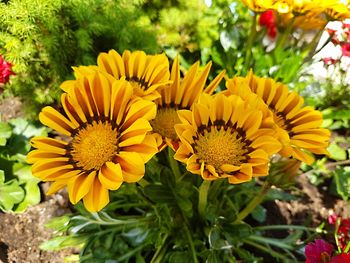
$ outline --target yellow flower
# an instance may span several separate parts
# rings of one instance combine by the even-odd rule
[[[101,53],[98,57],[97,62],[99,70],[107,72],[117,79],[124,78],[132,84],[135,96],[142,97],[149,100],[153,100],[160,97],[158,89],[167,84],[169,84],[169,79],[170,75],[169,70],[169,63],[168,59],[164,54],[156,55],[147,55],[142,51],[137,51],[131,52],[127,50],[123,52],[121,57],[115,50],[111,50],[107,53]]]
[[[85,207],[91,212],[100,210],[109,203],[109,190],[117,190],[123,182],[131,183],[140,180],[144,175],[145,170],[144,165],[157,151],[157,145],[155,140],[149,133],[152,129],[148,121],[156,116],[156,106],[153,102],[139,98],[133,97],[133,89],[128,81],[111,79],[98,71],[76,80],[68,93],[63,93],[61,97],[64,113],[59,112],[51,107],[44,107],[39,116],[40,122],[65,136],[62,140],[44,137],[36,137],[31,140],[31,144],[36,149],[30,152],[27,158],[28,162],[33,164],[32,169],[33,175],[44,181],[53,181],[47,194],[51,194],[67,185],[70,201],[74,204],[83,199]]]
[[[203,70],[199,70],[199,62],[194,63],[189,69],[182,80],[180,77],[180,69],[178,56],[176,57],[173,63],[171,73],[171,78],[172,84],[159,91],[162,96],[154,102],[158,105],[157,114],[155,119],[151,121],[155,138],[156,138],[159,145],[159,150],[163,150],[166,145],[170,146],[175,151],[178,147],[179,140],[174,128],[175,124],[180,123],[180,120],[177,114],[177,110],[182,109],[190,109],[195,102],[197,101],[199,96],[202,92],[211,93],[215,90],[225,74],[224,70],[205,88],[206,81],[211,67],[211,62],[206,65]]]
[[[235,184],[250,181],[252,177],[268,175],[269,156],[279,151],[281,147],[280,143],[270,135],[271,133],[266,129],[260,129],[262,118],[262,112],[251,107],[243,100],[239,97],[234,95],[226,96],[222,94],[218,94],[213,97],[207,94],[202,94],[198,103],[194,104],[192,110],[180,110],[178,113],[182,123],[174,126],[181,141],[180,145],[174,156],[175,159],[186,164],[187,170],[195,174],[200,174],[204,180],[213,180],[221,178],[228,178],[229,183]]]
[[[330,21],[331,20],[338,20],[340,21],[350,18],[350,12],[348,7],[344,4],[339,1],[333,1],[337,3],[329,4],[325,11]]]
[[[326,129],[320,128],[323,121],[321,112],[318,111],[309,106],[303,107],[304,101],[296,92],[289,92],[287,86],[281,83],[276,82],[272,79],[268,78],[260,78],[253,75],[251,70],[247,77],[250,89],[260,97],[261,97],[273,114],[279,139],[284,147],[279,153],[286,158],[291,156],[310,165],[314,160],[313,156],[309,153],[322,154],[328,154],[326,149],[328,145],[328,141],[330,137],[330,132]]]
[[[299,28],[303,30],[313,30],[317,29],[319,30],[323,30],[327,22],[327,21],[323,16],[320,10],[311,10],[313,11],[309,11],[303,15],[294,16],[292,13],[285,14],[281,14],[280,17],[281,18],[281,22],[280,22],[282,27],[286,27],[291,23],[293,23],[293,28]]]
[[[242,0],[242,1],[247,7],[255,12],[263,12],[269,9],[272,9],[273,7],[273,2],[275,1],[269,0]]]

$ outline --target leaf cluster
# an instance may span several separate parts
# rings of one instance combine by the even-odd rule
[[[81,65],[94,64],[99,53],[113,48],[119,51],[126,49],[140,49],[152,53],[158,51],[155,35],[148,19],[138,7],[141,2],[133,1],[71,0],[66,1],[60,0],[12,0],[5,3],[0,2],[0,53],[14,65],[13,69],[17,76],[13,77],[10,85],[6,85],[5,88],[26,101],[29,108],[28,113],[35,115],[42,104],[51,104],[57,101],[60,93],[58,88],[61,82],[71,77],[71,65]]]
[[[7,211],[22,212],[26,209],[28,205],[34,205],[40,202],[40,190],[38,186],[39,180],[33,177],[31,171],[31,167],[26,162],[26,155],[30,148],[29,139],[34,136],[43,136],[47,135],[47,130],[43,127],[37,127],[31,123],[23,119],[13,119],[8,122],[0,122],[0,210],[7,212]]]

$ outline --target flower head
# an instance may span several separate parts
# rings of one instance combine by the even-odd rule
[[[153,102],[139,98],[133,97],[133,89],[129,82],[107,77],[98,71],[81,77],[75,81],[68,93],[63,93],[61,99],[64,111],[61,113],[51,107],[44,107],[39,116],[40,121],[45,125],[59,132],[65,136],[65,140],[42,137],[36,137],[31,140],[31,144],[36,149],[30,152],[27,158],[28,162],[33,164],[32,169],[33,175],[44,181],[53,181],[48,193],[53,193],[67,185],[70,201],[74,204],[83,199],[85,207],[90,211],[100,211],[109,201],[108,190],[116,190],[125,182],[129,183],[138,181],[143,177],[145,170],[144,165],[157,151],[156,141],[148,132],[152,129],[148,121],[156,116],[156,106]]]
[[[350,253],[341,253],[341,254],[334,256],[333,256],[329,262],[330,263],[345,263],[350,262]]]
[[[273,115],[275,126],[276,135],[281,142],[283,147],[279,153],[286,158],[291,156],[308,164],[312,163],[314,159],[310,153],[321,154],[328,154],[326,149],[328,145],[328,141],[330,137],[330,132],[326,129],[320,128],[323,121],[321,113],[309,106],[303,107],[304,100],[295,92],[289,92],[287,86],[281,83],[276,82],[272,79],[268,78],[261,78],[254,76],[251,71],[247,77],[249,85],[251,91],[258,95],[265,103]]]
[[[267,33],[268,36],[273,39],[275,38],[277,34],[277,30],[276,21],[275,15],[273,10],[267,10],[260,15],[259,20],[259,24],[262,26],[266,27]]]
[[[9,82],[9,78],[11,75],[15,75],[15,74],[12,70],[12,64],[9,62],[5,61],[3,57],[0,54],[0,84],[7,84],[5,83]]]
[[[314,243],[309,243],[305,248],[306,263],[327,263],[330,261],[333,250],[333,246],[330,244],[321,239],[316,239]]]
[[[345,43],[341,44],[342,57],[343,56],[350,57],[350,43]]]
[[[271,0],[243,0],[243,2],[247,7],[255,12],[263,12],[269,9],[273,6],[273,1]]]
[[[152,124],[154,134],[159,144],[159,150],[161,150],[167,145],[176,151],[178,147],[179,140],[174,128],[175,124],[180,123],[180,120],[177,114],[177,110],[186,109],[191,109],[193,104],[197,101],[202,92],[211,93],[215,90],[222,79],[224,75],[225,71],[222,71],[206,88],[205,86],[211,65],[209,62],[201,71],[199,67],[199,62],[194,63],[189,69],[182,80],[180,76],[180,66],[178,57],[176,57],[173,63],[171,73],[171,79],[172,83],[160,91],[161,97],[154,102],[158,105],[157,114],[155,119],[151,121],[151,126]]]
[[[189,171],[195,174],[199,174],[206,180],[213,180],[221,178],[228,178],[229,183],[234,184],[249,181],[256,176],[264,176],[268,174],[269,156],[280,150],[280,143],[270,135],[271,131],[268,129],[261,129],[260,126],[262,122],[262,112],[249,106],[250,105],[236,95],[226,96],[223,94],[218,94],[213,97],[206,94],[202,94],[198,103],[194,104],[192,110],[183,110],[179,111],[179,117],[182,123],[174,126],[181,141],[180,146],[176,152],[174,158],[186,164]]]
[[[128,82],[129,81],[134,89],[135,96],[142,97],[146,99],[153,100],[160,97],[158,89],[169,83],[169,79],[170,75],[169,70],[169,63],[168,59],[164,54],[156,55],[147,55],[142,51],[137,51],[131,52],[127,50],[123,52],[121,57],[115,50],[111,50],[107,53],[101,53],[97,58],[98,69],[108,73],[117,79],[125,78]]]

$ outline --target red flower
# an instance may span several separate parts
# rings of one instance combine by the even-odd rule
[[[345,56],[350,57],[350,43],[345,43],[341,44],[342,55]]]
[[[260,15],[259,22],[259,24],[262,26],[270,27],[275,25],[275,18],[273,10],[268,10],[264,12]]]
[[[331,263],[350,263],[350,254],[345,253],[341,253],[343,254],[340,254],[336,256],[332,257],[331,261],[328,262]]]
[[[9,80],[10,75],[15,75],[15,73],[11,70],[12,64],[4,60],[2,56],[0,54],[0,84],[6,84]]]
[[[325,57],[327,58],[323,58],[323,63],[327,66],[335,64],[335,63],[337,60],[330,57]],[[329,222],[331,224],[335,224],[330,222]]]
[[[330,260],[333,249],[333,246],[330,244],[321,239],[317,239],[316,238],[315,243],[309,243],[305,248],[306,263],[328,263]]]
[[[274,12],[271,10],[267,10],[260,15],[259,22],[260,25],[266,27],[267,33],[267,34],[269,37],[274,39],[275,38],[277,34],[277,30],[275,16]]]
[[[328,222],[331,224],[335,225],[339,224],[338,228],[337,237],[340,249],[344,250],[346,248],[347,244],[350,240],[350,220],[346,219],[342,219],[342,218],[337,216],[336,214],[333,214],[328,217]],[[350,42],[349,45],[350,47]]]

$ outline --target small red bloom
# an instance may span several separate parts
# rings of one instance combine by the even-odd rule
[[[350,57],[350,43],[345,43],[341,44],[342,55],[345,56]]]
[[[276,21],[274,12],[271,10],[267,10],[260,15],[259,22],[260,25],[266,27],[267,33],[267,34],[269,37],[274,39],[276,37],[277,33]]]
[[[350,254],[346,253],[341,253],[343,254],[340,254],[331,258],[332,259],[328,262],[331,263],[350,263]]]
[[[9,81],[9,77],[12,75],[16,75],[15,74],[11,69],[12,65],[10,62],[5,61],[1,55],[0,56],[0,84],[5,84]]]
[[[262,26],[271,27],[269,26],[275,25],[275,16],[273,10],[268,10],[264,12],[260,15],[259,22],[259,24]]]
[[[346,248],[347,244],[350,240],[350,220],[348,219],[343,219],[335,214],[333,214],[328,217],[328,222],[331,224],[336,225],[337,229],[338,228],[337,236],[338,242],[340,249],[344,250]],[[338,224],[340,225],[337,226],[337,223]]]
[[[325,241],[321,239],[316,239],[314,243],[309,243],[305,248],[306,263],[328,263],[330,260],[333,249],[333,246]]]
[[[327,58],[323,58],[323,63],[327,66],[335,64],[335,63],[337,60],[330,57],[325,57]],[[332,223],[329,221],[330,224],[334,224],[336,223]]]
[[[277,34],[277,30],[276,26],[272,26],[267,28],[267,33],[269,37],[273,39],[275,38]]]

